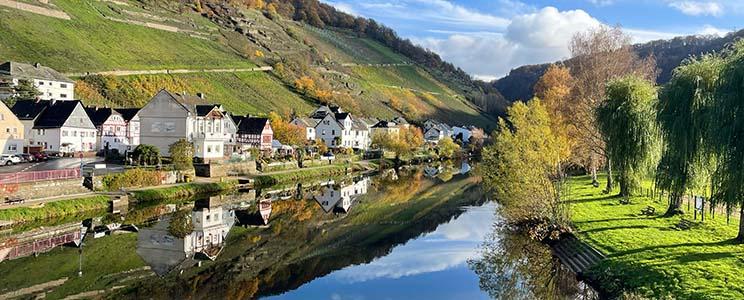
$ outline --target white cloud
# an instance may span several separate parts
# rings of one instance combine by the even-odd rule
[[[613,0],[586,0],[590,3],[599,6],[607,6],[615,3],[614,2]]]
[[[454,33],[445,38],[435,38],[413,39],[417,43],[438,53],[445,59],[482,79],[490,79],[506,75],[513,67],[528,64],[551,62],[569,57],[568,43],[575,33],[599,26],[600,22],[582,10],[560,11],[553,7],[546,7],[534,13],[516,16],[510,22],[503,34],[492,34],[488,35],[459,33]]]
[[[698,31],[697,34],[704,35],[713,35],[717,36],[722,37],[729,33],[730,31],[731,30],[727,30],[718,28],[711,25],[706,25]]]
[[[359,15],[354,9],[352,5],[348,3],[342,2],[322,1],[322,2],[330,5],[342,12],[355,16],[359,16]]]
[[[723,6],[717,2],[709,1],[673,1],[668,5],[687,15],[698,16],[720,16],[723,12]]]

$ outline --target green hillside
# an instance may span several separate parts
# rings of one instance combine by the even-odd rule
[[[80,77],[76,95],[88,104],[120,106],[141,106],[160,88],[167,88],[177,92],[205,93],[209,101],[221,103],[236,114],[266,114],[272,110],[284,113],[307,113],[316,105],[329,102],[368,116],[387,118],[402,115],[413,121],[435,118],[455,124],[473,124],[491,129],[496,120],[467,101],[463,95],[450,89],[449,85],[438,80],[422,68],[411,64],[411,60],[376,41],[339,29],[321,29],[256,10],[241,8],[227,13],[210,5],[198,6],[165,1],[95,1],[53,0],[46,4],[33,0],[23,2],[66,13],[70,21],[0,6],[0,60],[42,63],[63,72],[81,74],[118,70],[229,69],[243,69],[258,66],[281,66],[281,70],[244,72],[202,73]],[[303,78],[312,78],[318,90],[332,96],[323,99],[294,88],[296,80]]]

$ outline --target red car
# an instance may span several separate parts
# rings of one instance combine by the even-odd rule
[[[48,155],[46,154],[41,152],[37,152],[32,154],[34,157],[36,161],[46,161],[48,159]]]

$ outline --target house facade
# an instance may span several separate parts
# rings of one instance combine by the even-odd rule
[[[123,116],[118,112],[111,108],[86,107],[85,110],[97,130],[96,148],[100,150],[115,151],[123,153],[130,149],[127,129],[127,123]]]
[[[206,160],[223,158],[225,154],[224,145],[229,142],[232,137],[230,131],[226,129],[226,113],[221,106],[212,104],[199,104],[206,102],[200,97],[172,93],[163,89],[158,92],[139,112],[140,132],[140,143],[153,145],[157,147],[163,155],[170,155],[169,146],[182,138],[194,144],[195,156]]]
[[[392,136],[396,136],[399,135],[400,130],[400,126],[399,128],[396,123],[388,121],[379,121],[378,123],[373,125],[371,128],[371,132],[373,136],[378,133],[387,134]]]
[[[140,143],[140,129],[139,108],[118,108],[114,110],[119,113],[126,123],[126,143],[127,147],[126,151],[131,151],[135,149]]]
[[[41,93],[38,98],[44,100],[49,100],[53,99],[60,100],[74,100],[74,82],[55,70],[37,63],[34,65],[9,61],[0,65],[0,77],[7,87],[0,91],[0,99],[6,99],[15,95],[14,87],[18,86],[21,80],[27,80],[33,84]]]
[[[251,117],[248,116],[239,118],[237,131],[235,138],[238,148],[242,151],[252,148],[257,148],[263,151],[269,151],[272,149],[273,131],[269,119],[265,118]]]
[[[11,109],[24,125],[25,131],[25,146],[31,151],[43,151],[64,153],[96,151],[97,129],[88,116],[84,108],[79,100],[66,101],[46,100],[20,100]]]
[[[2,154],[15,154],[23,152],[24,140],[25,134],[24,125],[12,112],[5,104],[4,102],[0,101],[0,149],[2,149]]]
[[[315,128],[318,124],[319,119],[315,119],[308,117],[304,117],[302,118],[296,118],[290,122],[292,124],[302,128],[305,130],[305,134],[306,140],[310,141],[314,141],[316,138],[316,128]]]
[[[335,107],[322,106],[312,113],[310,117],[311,121],[306,120],[303,118],[297,118],[291,123],[306,128],[306,138],[319,139],[330,148],[341,148],[368,149],[371,142],[371,137],[369,131],[369,126],[362,118],[353,118],[351,114],[344,112],[340,109]],[[308,128],[311,124],[315,124],[314,131],[310,131]]]

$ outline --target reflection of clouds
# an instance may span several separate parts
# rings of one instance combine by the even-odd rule
[[[389,255],[375,260],[368,264],[348,267],[332,274],[330,276],[345,283],[356,283],[381,278],[397,279],[402,277],[434,272],[442,271],[465,264],[467,260],[478,254],[478,248],[485,238],[493,230],[490,226],[494,220],[494,205],[487,204],[481,207],[468,207],[466,212],[458,218],[440,226],[433,232],[395,248]]]

